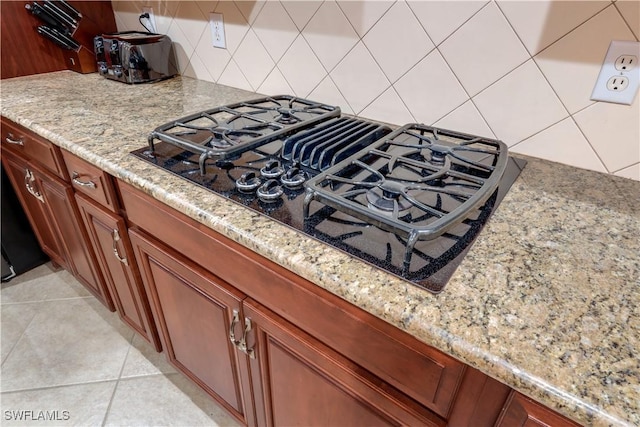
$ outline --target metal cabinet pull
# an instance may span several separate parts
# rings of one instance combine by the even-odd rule
[[[231,342],[234,346],[239,347],[240,341],[236,340],[235,333],[235,328],[239,321],[239,313],[237,310],[233,310],[233,316],[229,329],[229,337]]]
[[[79,174],[78,172],[74,171],[72,173],[72,181],[79,186],[88,187],[92,189],[96,189],[97,185],[92,181],[85,182],[78,179],[80,175]]]
[[[255,353],[254,348],[248,348],[246,342],[247,334],[251,331],[252,327],[251,319],[245,317],[245,328],[241,339],[239,345],[239,349],[248,355],[250,358],[255,359]]]
[[[36,190],[35,189],[32,184],[35,182],[35,179],[32,172],[29,169],[25,169],[26,174],[25,175],[25,181],[24,181],[27,191],[38,200],[43,203],[45,203],[44,197],[43,197],[41,193]]]
[[[17,145],[24,146],[24,143],[22,138],[17,139],[13,139],[14,137],[12,133],[10,131],[5,139],[5,140],[7,143]]]
[[[113,251],[117,259],[122,263],[126,265],[128,265],[128,261],[126,257],[121,257],[118,250],[117,243],[120,239],[119,233],[117,229],[114,229],[112,233],[113,243]]]

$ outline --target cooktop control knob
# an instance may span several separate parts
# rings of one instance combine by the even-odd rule
[[[237,189],[243,192],[254,192],[261,184],[261,179],[257,176],[255,172],[245,172],[241,177],[236,180],[236,185]]]
[[[284,173],[280,178],[282,184],[291,189],[296,189],[301,187],[305,181],[307,177],[305,172],[296,167],[292,167]]]
[[[278,181],[274,179],[270,179],[257,189],[257,194],[260,200],[267,203],[272,202],[279,200],[283,193],[283,190]]]
[[[265,165],[260,171],[261,175],[267,178],[277,178],[281,176],[285,171],[278,160],[269,160]]]

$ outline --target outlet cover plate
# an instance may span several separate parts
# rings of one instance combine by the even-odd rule
[[[591,100],[598,101],[602,101],[627,105],[631,105],[638,91],[640,84],[640,67],[637,65],[640,60],[640,42],[628,41],[612,41],[606,55],[599,75],[591,96]],[[635,57],[635,64],[623,71],[616,68],[616,63],[621,56],[630,57]],[[615,76],[625,78],[628,83],[626,86],[616,86],[615,91],[609,83]]]
[[[210,13],[210,22],[212,38],[212,43],[214,47],[226,49],[226,41],[225,37],[224,28],[223,15],[220,13]]]

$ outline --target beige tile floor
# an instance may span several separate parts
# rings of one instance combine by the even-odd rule
[[[120,321],[116,313],[109,312],[68,273],[63,270],[54,271],[49,263],[2,284],[0,295],[1,326],[0,421],[1,426],[25,425],[43,426],[238,426],[237,422],[229,416],[209,397],[181,374],[177,373],[151,346]],[[42,414],[59,418],[49,421],[37,420]],[[36,420],[23,420],[26,416]]]

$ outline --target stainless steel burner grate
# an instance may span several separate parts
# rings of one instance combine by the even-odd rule
[[[340,115],[340,108],[291,96],[283,95],[252,100],[215,108],[190,115],[156,128],[147,138],[151,151],[155,150],[154,144],[156,139],[169,143],[199,156],[200,173],[205,174],[205,164],[208,159],[228,159],[264,144],[333,117]]]
[[[496,190],[506,166],[508,155],[507,146],[502,142],[439,129],[417,124],[409,124],[397,130],[316,176],[305,183],[304,217],[309,218],[309,206],[314,200],[393,233],[407,240],[404,262],[405,268],[409,267],[415,243],[419,240],[431,240],[443,234],[466,218],[485,202]]]

